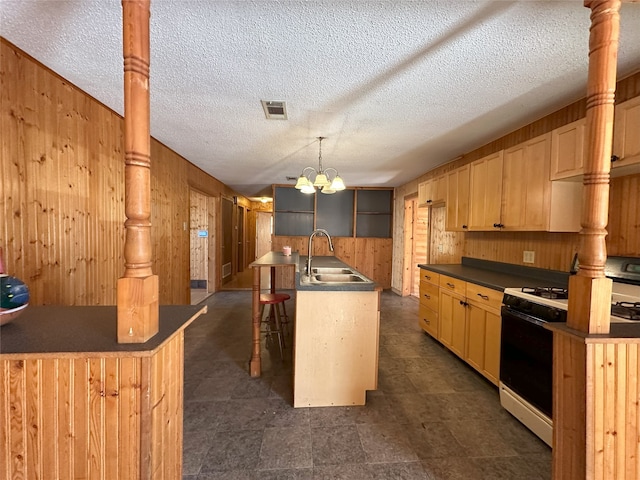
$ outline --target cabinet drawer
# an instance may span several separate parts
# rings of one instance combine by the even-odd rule
[[[423,269],[421,269],[421,275],[420,277],[421,281],[428,282],[437,285],[439,284],[439,280],[440,274],[427,270]]]
[[[421,328],[428,333],[437,339],[438,333],[438,314],[434,311],[421,304],[419,307],[419,323]]]
[[[439,286],[423,281],[420,281],[420,303],[430,309],[437,312],[439,303]]]
[[[444,289],[450,291],[457,293],[463,296],[466,294],[466,281],[447,276],[441,274],[440,276],[439,286]]]
[[[472,302],[480,306],[499,310],[501,306],[503,297],[503,292],[485,287],[472,283],[468,282],[466,286],[466,294],[468,301]]]

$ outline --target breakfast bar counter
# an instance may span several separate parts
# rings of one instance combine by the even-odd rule
[[[206,312],[206,306],[159,306],[159,332],[143,344],[117,344],[117,306],[29,306],[20,316],[0,328],[0,437],[0,478],[120,478],[124,479],[181,478],[182,467],[184,331],[198,316]]]

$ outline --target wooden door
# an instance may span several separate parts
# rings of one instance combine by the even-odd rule
[[[246,246],[245,237],[245,209],[241,206],[237,206],[236,225],[236,229],[237,235],[236,239],[237,243],[237,272],[241,272],[244,271],[245,265],[245,244]]]
[[[222,226],[221,249],[221,265],[222,269],[221,276],[222,283],[227,283],[232,279],[233,267],[233,200],[222,196]]]
[[[256,225],[256,259],[259,258],[272,250],[273,218],[272,212],[257,212]]]
[[[190,190],[190,280],[192,289],[208,289],[208,270],[209,242],[208,240],[209,228],[208,197],[194,190]]]
[[[486,231],[499,229],[501,222],[501,206],[502,190],[503,150],[487,156],[470,164],[470,189],[469,230]]]

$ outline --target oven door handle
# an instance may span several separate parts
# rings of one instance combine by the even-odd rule
[[[538,318],[534,317],[530,315],[513,309],[507,306],[502,306],[502,317],[504,322],[505,313],[516,318],[538,326],[543,327],[547,322]]]

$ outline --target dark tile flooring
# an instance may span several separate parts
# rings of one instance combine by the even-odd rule
[[[499,406],[498,390],[418,328],[416,300],[386,292],[382,294],[380,336],[379,389],[368,393],[366,406],[293,409],[292,404],[292,370],[289,338],[283,363],[276,344],[262,349],[263,376],[252,379],[248,373],[251,339],[251,293],[247,291],[219,292],[205,300],[210,310],[186,330],[185,346],[184,480],[295,479],[464,479],[551,479],[551,450]],[[289,314],[294,312],[294,298],[288,302]]]

